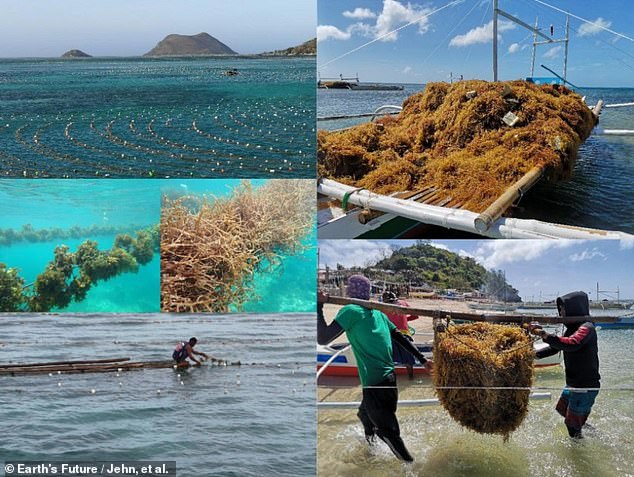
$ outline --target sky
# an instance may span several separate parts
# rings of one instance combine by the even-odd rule
[[[620,289],[620,299],[634,299],[634,276],[631,272],[634,264],[634,241],[605,240],[601,241],[563,240],[447,240],[443,241],[432,241],[431,245],[465,256],[471,257],[487,269],[504,270],[508,282],[517,289],[524,301],[553,299],[557,296],[573,291],[586,291],[595,300],[597,281],[601,291],[615,291]],[[319,244],[319,267],[329,266],[333,268],[339,263],[345,266],[364,266],[375,263],[382,258],[390,255],[395,248],[414,245],[416,241],[404,240],[321,240]],[[615,294],[608,296],[602,294],[599,298],[616,298]]]
[[[442,0],[318,0],[318,67],[321,77],[352,76],[358,73],[361,81],[420,83],[449,80],[451,72],[456,77],[463,75],[465,79],[492,79],[492,0]],[[588,24],[571,17],[568,63],[568,80],[577,85],[589,87],[634,87],[634,8],[629,0],[578,1],[574,0],[542,0],[548,4],[593,22]],[[523,78],[530,75],[532,44],[532,33],[500,17],[499,30],[499,80]],[[499,8],[531,25],[539,18],[539,25],[548,35],[552,23],[556,40],[565,37],[565,15],[541,4],[536,0],[499,0]],[[544,65],[562,75],[564,51],[563,43],[537,46],[534,76],[553,76],[539,66]],[[374,40],[374,42],[342,58],[336,58]],[[600,28],[610,29],[629,37],[624,39]],[[400,27],[405,27],[394,33],[389,33]]]
[[[138,56],[147,52],[169,33],[193,35],[205,31],[241,54],[259,53],[286,48],[300,44],[315,37],[316,13],[315,0],[101,0],[1,0],[0,5],[0,57],[57,57],[71,49],[79,49],[93,56]]]

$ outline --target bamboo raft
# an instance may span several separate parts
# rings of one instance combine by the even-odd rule
[[[341,305],[356,304],[367,308],[374,309],[384,312],[389,312],[425,316],[433,318],[478,322],[501,323],[528,324],[532,322],[536,322],[546,324],[563,324],[590,321],[597,323],[617,323],[620,317],[614,316],[601,316],[599,317],[585,316],[548,317],[544,316],[516,314],[484,314],[465,312],[459,312],[442,310],[411,307],[406,307],[390,304],[364,300],[334,296],[328,296],[326,303]]]
[[[143,369],[148,369],[175,368],[177,364],[172,360],[156,361],[138,361],[134,362],[127,358],[119,358],[76,361],[62,361],[38,363],[14,364],[0,364],[0,376],[10,376],[44,374],[76,374],[93,373],[124,372]],[[239,366],[241,362],[229,362],[212,358],[210,361],[220,364]]]

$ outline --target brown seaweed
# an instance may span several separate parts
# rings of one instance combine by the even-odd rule
[[[473,80],[451,84],[430,82],[422,93],[415,94],[405,100],[402,111],[397,117],[385,117],[374,123],[363,124],[340,132],[318,131],[318,169],[321,176],[383,194],[434,186],[469,210],[480,212],[527,172],[536,166],[545,168],[547,177],[555,181],[570,177],[579,146],[590,134],[597,121],[580,96],[563,86],[553,85],[536,85],[525,81],[493,82]],[[508,111],[520,118],[515,127],[508,126],[501,120]]]
[[[437,332],[434,345],[434,365],[433,380],[440,402],[453,418],[465,427],[480,433],[500,434],[507,438],[522,422],[528,411],[530,388],[533,381],[534,353],[530,337],[521,327],[486,323],[475,323],[455,326],[451,325],[443,332]],[[497,387],[524,388],[520,389],[491,389]],[[471,389],[467,388],[490,388],[486,389]]]
[[[253,274],[274,266],[279,260],[279,256],[300,250],[302,240],[314,226],[314,182],[305,180],[273,180],[258,188],[253,188],[246,180],[227,197],[209,198],[184,197],[174,200],[164,199],[161,220],[161,310],[173,312],[228,312],[230,305],[240,309],[253,291]],[[192,210],[191,203],[197,200],[200,204]]]

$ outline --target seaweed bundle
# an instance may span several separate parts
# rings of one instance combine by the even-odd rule
[[[226,198],[204,198],[182,197],[176,200],[164,199],[161,221],[161,310],[175,312],[227,312],[230,305],[240,308],[249,297],[253,288],[252,280],[254,273],[270,269],[278,263],[281,255],[295,252],[301,248],[301,241],[310,231],[314,222],[314,184],[306,180],[275,180],[255,189],[246,180]],[[197,203],[196,207],[191,206],[195,198]]]
[[[54,249],[54,257],[43,272],[39,274],[33,284],[25,285],[24,279],[20,277],[16,268],[7,268],[5,264],[0,263],[0,311],[5,312],[20,311],[47,312],[55,308],[62,309],[66,307],[73,301],[83,301],[91,287],[99,281],[104,281],[126,272],[136,272],[139,266],[150,262],[159,246],[159,230],[156,226],[138,231],[135,238],[128,234],[121,234],[116,236],[113,246],[110,250],[99,250],[97,242],[90,240],[83,241],[75,252],[71,252],[68,246],[62,244]]]
[[[445,331],[436,333],[434,348],[434,368],[433,379],[440,402],[453,418],[465,427],[480,433],[500,434],[507,438],[522,422],[528,411],[529,396],[533,378],[534,353],[531,340],[527,333],[519,327],[486,323],[475,323],[448,327]],[[481,389],[494,387],[523,388],[525,389]]]
[[[112,235],[133,232],[142,228],[138,225],[112,226],[93,225],[88,227],[74,226],[67,228],[61,228],[57,227],[37,229],[30,224],[24,224],[20,229],[4,228],[0,228],[0,246],[7,246],[19,242],[48,242],[53,240],[80,239],[87,236],[106,235]]]
[[[434,186],[465,208],[477,212],[482,211],[509,187],[534,167],[543,167],[549,180],[560,180],[570,176],[579,146],[590,134],[597,120],[580,96],[561,85],[536,85],[525,81],[491,82],[472,80],[453,84],[429,83],[423,92],[415,94],[405,100],[401,114],[337,132],[318,131],[318,167],[320,175],[383,194]],[[508,125],[502,120],[509,112],[517,118]]]

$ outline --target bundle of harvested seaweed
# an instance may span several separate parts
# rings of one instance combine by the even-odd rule
[[[441,404],[455,420],[464,426],[479,433],[502,434],[505,438],[520,425],[528,411],[529,391],[525,389],[466,389],[464,388],[501,387],[531,388],[533,377],[534,353],[530,337],[520,327],[485,323],[475,323],[448,327],[446,331],[436,333],[434,352],[434,369],[433,378]]]
[[[491,82],[472,80],[453,84],[429,83],[423,92],[411,96],[404,103],[402,112],[397,117],[388,117],[339,132],[319,131],[318,136],[318,167],[320,175],[383,194],[434,186],[466,208],[475,212],[481,212],[509,187],[535,166],[544,166],[548,178],[555,180],[569,177],[580,145],[590,134],[597,120],[579,95],[560,85],[536,85],[525,81]],[[511,127],[502,119],[510,112],[518,118]]]
[[[229,197],[212,199],[187,196],[173,200],[164,198],[161,221],[161,310],[173,312],[228,312],[230,304],[239,309],[250,296],[253,288],[252,280],[254,273],[274,266],[281,256],[301,249],[301,240],[310,232],[314,222],[314,182],[306,180],[274,180],[254,190],[246,180]]]

